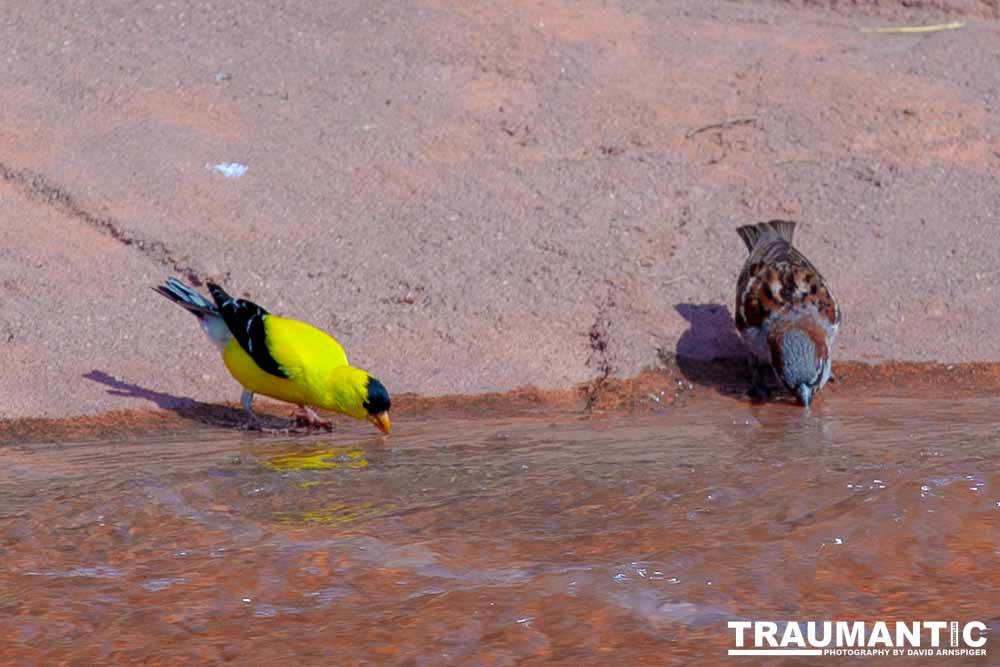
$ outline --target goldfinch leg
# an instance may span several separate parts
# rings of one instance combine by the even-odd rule
[[[329,431],[333,431],[333,425],[332,420],[324,420],[311,408],[307,406],[299,406],[299,410],[293,417],[296,427],[304,427],[309,430],[315,429],[323,429]]]
[[[254,393],[246,389],[241,396],[241,404],[248,416],[248,422],[243,426],[247,430],[258,431],[262,433],[278,435],[288,433],[288,429],[276,429],[267,427],[264,422],[252,409],[252,402]]]
[[[263,424],[258,416],[254,412],[252,409],[252,404],[254,393],[248,390],[244,390],[241,397],[241,405],[249,417],[249,420],[246,425],[246,429],[264,431]]]
[[[246,412],[251,415],[254,415],[252,408],[252,402],[254,397],[254,393],[248,390],[244,390],[241,397],[241,405]]]

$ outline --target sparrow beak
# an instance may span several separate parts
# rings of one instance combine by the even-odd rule
[[[377,414],[368,416],[368,420],[376,426],[382,433],[387,434],[390,432],[391,427],[391,423],[389,415],[387,411],[384,411]]]
[[[801,384],[796,387],[795,393],[801,405],[807,408],[809,407],[812,399],[812,390],[807,384]]]

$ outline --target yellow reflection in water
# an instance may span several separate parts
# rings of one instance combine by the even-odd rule
[[[365,468],[370,464],[365,455],[365,450],[357,447],[332,447],[327,449],[302,451],[278,455],[269,458],[264,461],[264,465],[270,469],[278,471],[305,470],[323,470],[341,468]]]
[[[344,503],[335,503],[320,509],[301,512],[292,512],[282,513],[276,516],[278,523],[285,524],[312,524],[341,525],[364,519],[378,517],[396,508],[394,503],[382,503],[364,502],[355,505]]]
[[[361,469],[370,466],[365,449],[357,446],[333,446],[323,442],[320,449],[296,450],[263,458],[262,462],[268,469],[281,472],[296,471],[320,471],[338,469]],[[278,523],[286,525],[318,524],[327,525],[342,525],[383,515],[397,507],[391,503],[357,502],[346,501],[327,504],[317,509],[305,509],[275,513],[274,518]],[[300,489],[310,489],[309,493],[301,499],[307,502],[318,500],[325,503],[330,501],[330,497],[314,487],[337,483],[333,478],[305,480],[295,485]]]

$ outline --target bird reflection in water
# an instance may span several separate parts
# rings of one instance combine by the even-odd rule
[[[272,455],[261,459],[262,464],[269,470],[280,472],[353,470],[369,468],[370,462],[364,448],[357,446],[333,446],[328,443],[320,443],[318,447],[304,450],[298,447],[293,451]],[[316,524],[333,525],[343,525],[384,515],[397,507],[394,503],[384,503],[339,499],[314,509],[301,509],[277,512],[274,517],[279,524],[290,525]],[[297,483],[297,489],[313,490],[326,485],[331,485],[340,480],[308,479]],[[320,498],[325,501],[332,500],[324,495],[312,496],[312,490],[308,499]]]

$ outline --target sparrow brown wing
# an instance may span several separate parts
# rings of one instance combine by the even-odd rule
[[[760,327],[770,315],[785,308],[814,305],[822,316],[832,325],[840,324],[840,313],[833,296],[821,275],[811,262],[791,245],[790,239],[794,230],[794,223],[783,221],[773,221],[752,226],[741,227],[738,231],[746,243],[751,239],[754,243],[737,282],[736,325],[740,332],[750,327]]]

